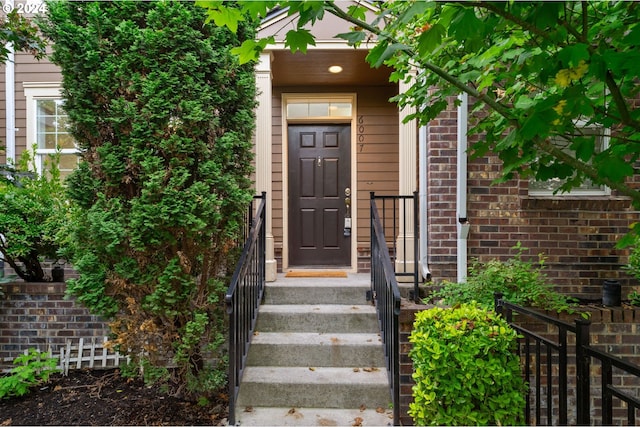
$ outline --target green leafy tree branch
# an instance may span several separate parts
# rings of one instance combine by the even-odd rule
[[[404,2],[376,2],[377,11],[371,20],[368,6],[358,3],[344,8],[334,1],[286,2],[251,2],[248,12],[261,18],[276,7],[286,9],[291,19],[296,19],[297,29],[286,33],[285,44],[293,51],[305,51],[305,45],[314,44],[298,32],[330,13],[352,24],[352,31],[336,35],[353,46],[371,46],[367,60],[374,68],[386,63],[393,68],[392,80],[412,82],[410,89],[394,98],[401,105],[416,106],[415,118],[425,124],[449,106],[448,99],[462,93],[469,94],[473,112],[487,112],[476,117],[470,132],[481,136],[471,148],[472,155],[480,156],[493,151],[504,164],[502,182],[517,175],[543,180],[559,178],[565,181],[558,191],[569,191],[587,180],[609,187],[630,198],[640,208],[640,193],[633,182],[640,150],[640,112],[638,108],[640,65],[640,6],[632,2],[441,2],[424,1]],[[249,41],[235,52],[244,60],[255,57],[271,40]],[[225,9],[224,2],[199,2],[213,13]],[[597,142],[605,136],[609,139],[608,147],[600,148]],[[598,128],[600,133],[585,132],[585,128]]]

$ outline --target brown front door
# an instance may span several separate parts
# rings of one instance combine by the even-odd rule
[[[345,231],[345,218],[347,214],[345,190],[350,191],[351,182],[350,159],[350,125],[290,125],[288,129],[289,155],[289,260],[290,266],[349,266],[351,245],[350,230]]]

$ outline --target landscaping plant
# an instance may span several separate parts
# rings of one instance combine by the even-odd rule
[[[27,353],[15,358],[13,362],[15,366],[7,376],[0,376],[0,399],[18,396],[22,396],[28,393],[32,387],[47,382],[51,374],[58,372],[57,366],[58,362],[57,358],[52,357],[47,353],[31,348]]]
[[[627,272],[635,278],[640,280],[640,237],[635,235],[631,242],[628,263],[625,268]],[[633,290],[628,296],[628,298],[631,304],[636,306],[640,306],[640,294],[637,290]]]
[[[413,401],[410,405],[409,413],[416,425],[516,425],[524,423],[524,415],[526,391],[521,375],[519,358],[515,352],[517,345],[517,334],[506,321],[494,312],[485,309],[474,303],[448,308],[435,308],[417,312],[413,330],[409,339],[413,346],[409,354],[413,362],[414,374]]]
[[[23,151],[17,166],[8,165],[4,167],[0,176],[0,259],[11,267],[19,278],[31,282],[51,281],[51,276],[46,273],[42,262],[48,259],[53,260],[58,258],[59,244],[55,237],[58,231],[66,225],[67,205],[58,167],[58,155],[49,156],[47,167],[48,173],[40,175],[36,174],[35,157],[35,149]]]
[[[204,10],[184,1],[54,2],[50,3],[48,12],[40,27],[53,42],[52,61],[62,69],[64,106],[71,123],[70,131],[80,149],[81,161],[78,170],[68,178],[68,192],[74,204],[74,226],[69,229],[67,250],[80,277],[68,283],[69,292],[96,313],[111,319],[112,343],[146,371],[156,370],[146,378],[166,379],[163,368],[173,365],[178,394],[198,396],[224,384],[226,370],[224,348],[226,332],[223,294],[227,286],[228,260],[253,193],[250,180],[256,91],[253,64],[240,65],[230,49],[255,35],[252,23],[243,23],[236,34],[206,22]]]
[[[505,300],[518,305],[535,307],[547,310],[572,312],[572,303],[570,298],[555,291],[543,271],[545,258],[540,254],[537,262],[523,259],[523,253],[526,249],[519,244],[514,248],[517,252],[514,257],[504,262],[496,259],[484,263],[476,260],[471,263],[466,281],[461,283],[445,282],[442,289],[433,293],[431,297],[437,299],[441,298],[445,304],[450,305],[474,301],[486,308],[494,308],[494,294],[498,292],[502,293]]]

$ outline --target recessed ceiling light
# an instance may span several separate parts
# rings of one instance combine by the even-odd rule
[[[343,71],[343,69],[341,66],[337,65],[333,65],[328,68],[328,71],[335,74],[339,73]]]

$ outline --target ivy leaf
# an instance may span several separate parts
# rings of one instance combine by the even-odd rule
[[[306,53],[308,45],[315,46],[315,40],[313,36],[309,30],[303,29],[296,30],[291,30],[287,32],[285,39],[285,46],[289,47],[292,53],[299,51],[303,53]]]

